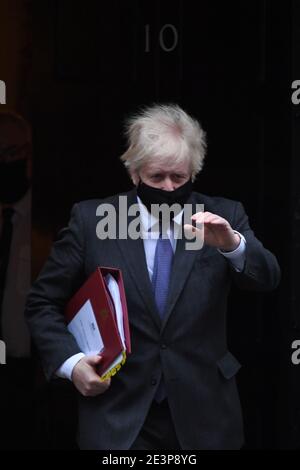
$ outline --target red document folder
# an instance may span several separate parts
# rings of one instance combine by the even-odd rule
[[[131,353],[131,347],[128,314],[123,280],[121,270],[107,267],[98,267],[96,270],[81,287],[67,304],[65,312],[65,317],[68,327],[74,324],[74,318],[76,322],[76,333],[72,332],[80,345],[78,334],[86,336],[84,343],[87,350],[83,351],[87,354],[91,353],[89,346],[87,335],[84,334],[86,330],[88,334],[97,328],[100,333],[103,349],[98,351],[92,352],[102,355],[102,360],[99,366],[98,372],[101,378],[105,379],[115,374],[125,362],[127,355]],[[111,274],[117,282],[120,294],[121,305],[122,307],[125,348],[122,342],[117,323],[116,312],[113,300],[104,277],[107,274]],[[93,311],[93,318],[96,322],[90,320]],[[87,305],[89,310],[86,310]]]

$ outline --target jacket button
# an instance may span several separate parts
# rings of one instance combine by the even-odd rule
[[[167,347],[167,345],[165,344],[161,344],[161,349],[166,349]]]
[[[151,385],[155,386],[157,384],[157,380],[156,379],[152,379],[151,381]]]

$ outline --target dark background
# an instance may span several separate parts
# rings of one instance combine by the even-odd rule
[[[300,78],[299,48],[300,42],[300,6],[298,1],[283,1],[259,0],[226,2],[169,0],[160,1],[112,0],[108,3],[89,0],[85,2],[44,0],[26,2],[32,19],[32,64],[26,99],[21,102],[21,111],[32,122],[34,147],[33,184],[33,223],[36,228],[54,233],[67,222],[71,206],[76,201],[93,197],[103,197],[129,189],[132,185],[118,158],[125,149],[126,143],[122,135],[124,118],[142,106],[158,102],[176,102],[201,122],[208,135],[208,152],[205,165],[195,184],[195,189],[206,194],[232,198],[243,202],[257,236],[279,258],[283,276],[280,287],[274,293],[256,294],[233,290],[230,300],[228,324],[230,348],[243,364],[238,380],[245,421],[246,449],[277,448],[300,448],[300,388],[299,371],[291,362],[291,341],[300,338],[298,277],[300,204],[299,193],[299,112],[291,100],[291,82]],[[59,381],[49,387],[40,401],[41,433],[50,448],[72,448],[75,424],[75,401],[70,387]],[[65,418],[69,413],[68,425]]]

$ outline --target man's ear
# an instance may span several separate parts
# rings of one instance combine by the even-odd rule
[[[130,175],[131,179],[133,182],[136,187],[139,184],[140,178],[138,173],[135,169],[134,171],[130,171]]]

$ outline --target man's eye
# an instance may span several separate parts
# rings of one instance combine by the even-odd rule
[[[184,175],[180,174],[175,174],[174,177],[176,179],[183,179],[184,177]]]
[[[157,179],[162,178],[162,175],[160,174],[156,174],[151,176],[153,177],[151,178]]]

